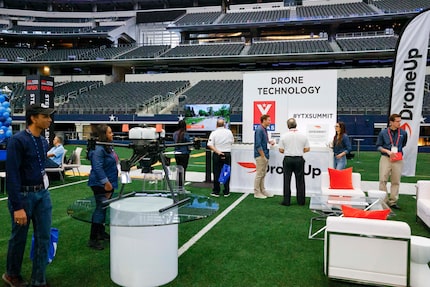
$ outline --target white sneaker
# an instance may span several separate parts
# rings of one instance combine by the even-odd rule
[[[267,197],[267,196],[262,194],[260,195],[254,195],[254,198],[261,199],[266,199]]]
[[[264,195],[269,198],[274,197],[274,194],[273,194],[269,192],[264,192]]]

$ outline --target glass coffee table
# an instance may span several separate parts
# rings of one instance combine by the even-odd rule
[[[219,204],[210,197],[188,193],[176,195],[179,200],[189,199],[175,209],[175,215],[166,220],[167,215],[171,214],[169,210],[157,212],[152,212],[146,216],[148,220],[141,225],[147,226],[151,226],[171,224],[177,224],[202,219],[210,216],[217,212],[219,208]],[[90,223],[92,222],[92,214],[95,208],[95,204],[94,195],[88,198],[75,200],[68,208],[67,211],[68,215],[75,219]],[[171,198],[171,194],[168,192],[138,192],[133,196],[138,197],[152,197]],[[110,208],[107,208],[106,223],[110,225]],[[118,196],[114,193],[114,197]]]
[[[382,198],[372,197],[359,197],[327,195],[316,195],[311,197],[309,208],[313,212],[317,214],[317,216],[311,218],[308,239],[316,239],[323,240],[323,237],[319,236],[325,229],[325,222],[328,216],[343,216],[342,212],[341,205],[348,205],[357,209],[370,210],[375,210],[390,209],[389,207]],[[394,215],[393,211],[391,211],[390,216]]]

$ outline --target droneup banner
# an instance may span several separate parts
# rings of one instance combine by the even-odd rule
[[[402,121],[402,127],[408,134],[408,142],[406,146],[403,150],[404,154],[404,162],[402,174],[406,176],[414,176],[415,174],[420,127],[420,123],[423,119],[422,114],[423,96],[424,92],[426,67],[430,29],[430,9],[427,9],[414,17],[404,28],[399,38],[396,50],[396,58],[392,73],[391,96],[391,103],[390,114],[396,113],[401,115]]]
[[[269,136],[281,135],[287,131],[286,121],[292,117],[297,120],[298,130],[308,136],[311,146],[325,147],[330,139],[334,136],[334,125],[337,119],[337,70],[312,70],[308,71],[281,71],[245,73],[243,77],[243,143],[254,143],[254,129],[260,125],[260,116],[267,113],[271,118],[271,124],[268,128]]]

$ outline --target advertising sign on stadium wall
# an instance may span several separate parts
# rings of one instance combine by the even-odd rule
[[[269,136],[282,134],[287,131],[286,121],[291,117],[296,118],[299,130],[308,135],[311,146],[325,146],[334,134],[334,125],[336,121],[337,113],[337,70],[312,70],[308,71],[290,71],[256,72],[244,73],[243,80],[243,143],[254,143],[254,130],[260,123],[261,114],[268,114],[271,118],[271,124],[268,129]]]
[[[408,134],[408,142],[406,146],[403,150],[403,155],[404,161],[402,174],[406,176],[415,176],[420,124],[424,120],[422,116],[422,111],[426,68],[430,30],[430,8],[415,16],[404,28],[399,39],[396,50],[396,59],[392,74],[391,97],[391,104],[390,113],[400,114],[402,121],[402,127]]]

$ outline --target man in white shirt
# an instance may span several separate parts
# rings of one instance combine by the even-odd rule
[[[295,174],[297,197],[297,201],[299,205],[304,205],[306,200],[305,193],[304,167],[305,161],[302,154],[310,151],[309,142],[306,136],[298,132],[296,120],[293,117],[287,120],[288,132],[282,135],[279,144],[279,149],[280,153],[284,154],[283,166],[284,184],[283,190],[284,198],[281,204],[286,206],[290,206],[291,194],[291,181],[292,173]]]
[[[219,178],[223,165],[226,164],[231,165],[231,149],[234,142],[234,138],[232,132],[224,127],[226,122],[222,119],[217,119],[216,130],[212,131],[209,137],[207,145],[213,152],[212,158],[214,182],[213,185],[213,190],[211,195],[215,197],[219,197],[220,193],[220,185]],[[226,198],[230,195],[229,187],[230,177],[224,185],[223,193]]]

